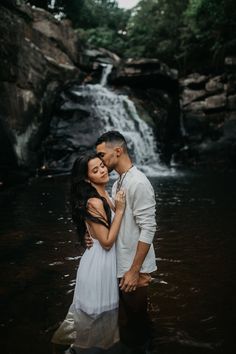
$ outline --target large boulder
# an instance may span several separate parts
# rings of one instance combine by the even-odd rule
[[[174,91],[176,89],[178,81],[178,71],[170,68],[165,64],[157,59],[151,58],[144,58],[139,60],[129,59],[123,61],[119,67],[114,69],[110,78],[110,83],[117,85],[126,85],[132,87],[139,87],[143,88],[148,87],[167,88],[169,90],[173,87]]]
[[[206,98],[205,100],[205,104],[204,108],[206,111],[217,110],[221,110],[225,108],[226,106],[226,95],[225,93],[221,93],[223,94],[211,96]]]

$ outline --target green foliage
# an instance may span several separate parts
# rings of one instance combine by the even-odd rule
[[[107,27],[113,29],[117,28],[117,26],[122,25],[123,19],[123,15],[124,11],[119,8],[115,0],[71,0],[64,3],[64,10],[66,14],[72,21],[75,27],[87,29],[95,28],[100,27]]]
[[[126,56],[138,57],[142,56],[147,57],[156,57],[181,70],[201,69],[207,66],[216,67],[222,65],[225,56],[231,54],[236,53],[236,11],[235,0],[141,0],[128,23],[127,48],[125,52]]]
[[[121,55],[122,55],[122,48],[124,44],[123,38],[118,36],[116,31],[113,30],[107,27],[99,27],[95,29],[92,29],[94,28],[84,31],[83,36],[83,40],[88,44],[97,47],[101,47],[106,48],[112,51]]]
[[[127,49],[127,54],[133,56],[156,57],[173,64],[178,51],[179,41],[179,30],[183,24],[183,21],[181,16],[186,7],[188,0],[142,0],[131,17],[128,26],[128,40],[131,44],[128,51]]]
[[[125,57],[156,57],[172,66],[176,67],[182,71],[203,68],[208,65],[215,67],[222,65],[225,55],[236,54],[236,11],[235,0],[141,0],[132,11],[119,8],[116,0],[55,0],[55,9],[51,8],[49,0],[30,0],[32,4],[46,8],[55,13],[62,9],[67,17],[71,19],[74,26],[79,32],[84,42],[93,46],[104,47]]]
[[[236,9],[234,0],[190,0],[189,4],[184,13],[184,19],[185,27],[181,34],[181,46],[180,48],[182,56],[186,56],[186,60],[201,57],[205,60],[200,60],[200,64],[204,62],[208,65],[216,66],[216,67],[221,65],[225,56],[236,53],[236,42],[235,38],[236,24]]]
[[[125,45],[123,32],[125,31],[126,26],[130,13],[130,12],[119,8],[116,1],[112,0],[72,0],[65,4],[64,10],[67,15],[72,21],[74,25],[79,31],[83,33],[83,41],[85,41],[89,44],[98,47],[103,47],[122,55]]]

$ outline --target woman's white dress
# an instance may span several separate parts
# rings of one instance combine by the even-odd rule
[[[93,239],[93,245],[91,248],[86,250],[81,259],[79,267],[77,272],[77,276],[73,302],[76,310],[80,310],[95,318],[103,312],[117,308],[119,299],[118,290],[118,286],[116,274],[116,262],[115,243],[109,251],[103,249],[98,240]]]
[[[93,246],[85,251],[81,259],[77,273],[76,284],[74,292],[73,302],[65,319],[59,328],[54,334],[51,342],[59,344],[72,344],[73,348],[86,348],[95,347],[108,348],[119,340],[119,334],[117,321],[119,296],[117,279],[116,274],[116,256],[115,243],[109,251],[103,249],[98,240],[93,239]]]

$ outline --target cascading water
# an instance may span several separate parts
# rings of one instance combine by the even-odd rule
[[[131,156],[136,165],[150,175],[159,172],[166,172],[166,169],[159,162],[158,154],[156,148],[157,145],[153,133],[152,128],[147,125],[138,115],[135,105],[127,96],[118,94],[104,87],[107,83],[107,79],[112,69],[112,65],[104,65],[104,68],[100,84],[94,85],[78,86],[73,89],[73,94],[87,99],[85,100],[90,103],[92,114],[102,121],[102,126],[105,127],[104,131],[117,130],[126,138]]]
[[[90,110],[91,114],[102,122],[103,130],[97,133],[101,134],[106,131],[113,130],[118,130],[126,138],[133,161],[141,168],[150,174],[166,170],[160,164],[158,160],[158,154],[156,150],[156,142],[152,130],[143,120],[139,118],[138,114],[133,102],[126,95],[119,95],[98,84],[99,85],[90,85],[74,87],[72,93],[82,98],[86,98],[86,102],[90,105]]]
[[[105,86],[107,83],[107,81],[108,77],[112,70],[112,66],[113,68],[112,64],[108,64],[106,65],[102,65],[104,66],[104,70],[103,70],[101,79],[100,84],[101,86]]]
[[[61,156],[60,148],[64,148],[64,156],[60,160],[58,166],[62,168],[66,168],[65,160],[68,162],[67,168],[81,149],[88,149],[93,146],[97,138],[103,133],[110,130],[118,130],[126,138],[130,154],[134,163],[149,176],[154,175],[170,174],[170,170],[160,164],[156,146],[157,144],[151,127],[144,121],[139,116],[133,102],[125,95],[116,93],[105,87],[108,76],[112,68],[111,66],[104,66],[103,76],[100,84],[74,85],[62,95],[63,102],[60,107],[59,115],[55,116],[52,121],[51,130],[51,135],[55,139],[57,146],[53,151],[57,151],[57,156]],[[59,160],[54,158],[53,163]]]

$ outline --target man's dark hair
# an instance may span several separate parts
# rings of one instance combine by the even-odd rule
[[[107,143],[116,144],[116,143],[120,145],[127,154],[128,149],[127,148],[127,143],[123,135],[117,131],[108,131],[100,136],[96,142],[95,146],[102,144],[103,142]]]

